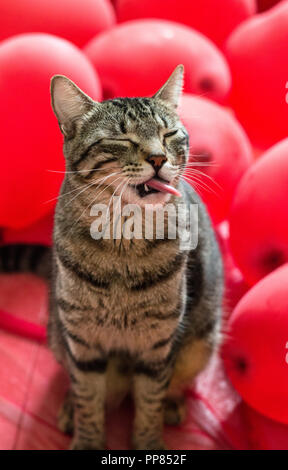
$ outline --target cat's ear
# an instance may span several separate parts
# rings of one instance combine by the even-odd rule
[[[75,85],[71,80],[64,76],[60,75],[54,75],[51,81],[51,101],[53,110],[58,120],[61,131],[66,137],[71,137],[75,130],[75,123],[84,115],[98,104],[94,101]]]
[[[178,106],[182,92],[183,87],[184,65],[178,65],[166,82],[160,89],[152,98],[157,98],[162,100],[173,106],[175,109]]]

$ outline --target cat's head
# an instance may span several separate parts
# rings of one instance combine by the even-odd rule
[[[179,65],[159,91],[151,98],[119,98],[102,102],[95,102],[85,94],[68,78],[58,75],[53,77],[51,86],[52,106],[61,130],[64,135],[64,154],[66,158],[69,175],[78,179],[79,185],[95,182],[95,191],[100,185],[110,194],[121,195],[123,201],[140,205],[166,203],[174,192],[187,160],[189,145],[187,132],[176,111],[182,90],[183,78],[183,66]]]

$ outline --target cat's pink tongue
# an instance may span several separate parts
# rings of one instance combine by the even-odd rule
[[[169,193],[178,197],[182,197],[181,193],[175,188],[173,186],[163,182],[157,179],[153,178],[151,179],[145,183],[147,186],[162,192],[166,192]]]

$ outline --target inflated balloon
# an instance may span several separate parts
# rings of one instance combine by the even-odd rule
[[[21,229],[3,228],[1,236],[1,243],[5,245],[6,244],[37,244],[49,246],[52,245],[52,235],[54,223],[54,210],[49,213],[43,217],[32,224]]]
[[[257,412],[246,404],[242,409],[246,426],[246,434],[252,450],[288,450],[288,429],[287,425],[274,420],[272,420]]]
[[[125,21],[140,18],[158,18],[171,20],[185,24],[201,32],[212,40],[221,47],[229,35],[237,25],[256,12],[256,0],[216,0],[203,0],[199,1],[183,0],[178,0],[177,5],[174,0],[165,0],[164,5],[162,0],[116,0],[116,9],[119,21]]]
[[[228,330],[222,352],[226,371],[233,385],[247,403],[261,413],[271,418],[288,424],[288,409],[287,405],[288,385],[288,299],[287,292],[288,264],[285,264],[262,280],[243,297],[230,317],[228,324]]]
[[[251,18],[239,26],[227,41],[226,54],[231,67],[233,82],[231,97],[231,103],[236,113],[255,145],[261,148],[267,148],[287,136],[288,110],[288,56],[287,52],[288,34],[288,1],[284,2],[266,12]]]
[[[281,1],[282,0],[257,0],[258,11],[261,12],[262,12],[272,7]]]
[[[231,209],[230,224],[230,242],[233,255],[244,276],[249,284],[253,284],[280,265],[288,261],[288,214],[287,210],[288,190],[288,139],[285,139],[265,153],[246,173],[237,188]]]
[[[201,97],[185,94],[182,100],[179,111],[190,137],[190,154],[189,163],[186,173],[186,177],[200,194],[206,204],[214,222],[219,222],[227,216],[232,198],[236,187],[240,179],[252,162],[252,152],[250,144],[241,126],[232,114],[219,105]]]
[[[242,274],[239,270],[235,265],[231,256],[227,255],[224,258],[224,274],[225,282],[224,303],[224,307],[223,311],[224,319],[228,318],[238,303],[241,299],[248,291],[250,287],[245,281]]]
[[[227,319],[240,300],[249,289],[250,287],[245,281],[241,272],[237,267],[232,256],[229,241],[229,226],[226,220],[215,227],[217,237],[223,261],[225,285],[223,314],[225,319]]]
[[[119,25],[90,41],[84,50],[95,66],[100,75],[106,97],[153,95],[163,84],[177,65],[182,63],[185,67],[185,91],[206,95],[204,96],[220,101],[225,99],[230,89],[230,73],[224,57],[211,41],[207,39],[201,34],[183,25],[167,21],[153,20],[136,20]]]
[[[101,88],[97,74],[85,55],[75,46],[63,39],[43,34],[28,34],[14,37],[0,43],[0,68],[1,72],[0,89],[1,114],[3,118],[0,126],[1,140],[0,205],[0,225],[12,228],[21,228],[32,223],[51,210],[51,204],[46,202],[57,197],[63,173],[53,173],[49,170],[64,171],[64,159],[62,155],[62,138],[54,115],[51,108],[49,90],[51,77],[55,74],[62,74],[68,76],[88,94],[95,99],[101,99]]]
[[[115,14],[112,6],[108,0],[12,0],[1,0],[0,5],[0,40],[4,39],[16,34],[34,32],[43,32],[57,35],[66,38],[80,47],[93,37],[98,33],[112,26],[115,22]]]

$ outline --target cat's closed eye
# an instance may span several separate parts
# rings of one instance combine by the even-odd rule
[[[167,138],[174,136],[178,131],[178,129],[176,129],[174,130],[169,132],[165,134],[164,135],[163,137],[165,141],[166,137]]]
[[[98,151],[102,153],[104,153],[117,154],[115,153],[122,154],[128,152],[126,151],[131,151],[131,148],[135,148],[138,147],[138,144],[129,139],[109,139],[104,138],[98,145]]]
[[[135,148],[139,146],[138,142],[135,141],[131,139],[111,138],[106,138],[101,141],[100,148],[114,149],[125,150],[125,149],[130,150],[132,146],[133,147]]]

